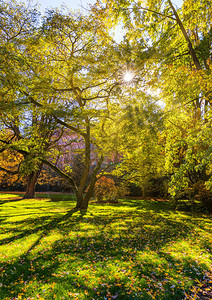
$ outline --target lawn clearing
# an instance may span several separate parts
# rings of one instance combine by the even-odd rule
[[[211,267],[212,223],[211,218],[205,215],[192,215],[188,213],[172,211],[169,202],[154,202],[150,200],[122,200],[122,205],[105,205],[91,204],[86,214],[71,210],[75,205],[72,195],[39,195],[40,199],[24,200],[19,199],[17,195],[1,194],[0,199],[1,218],[0,231],[0,299],[128,299],[185,299],[187,293],[191,293],[192,287],[202,285]],[[191,299],[196,299],[194,293]]]

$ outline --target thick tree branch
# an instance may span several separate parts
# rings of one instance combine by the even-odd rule
[[[135,9],[149,11],[158,15],[162,16],[166,18],[169,18],[175,21],[177,20],[173,17],[168,15],[165,15],[165,14],[155,11],[156,10],[152,10],[144,7],[139,6],[141,7]],[[120,8],[123,10],[132,10],[133,12],[134,8]]]
[[[75,192],[76,190],[77,192],[77,188],[73,180],[69,175],[65,173],[53,164],[45,159],[41,159],[42,162],[47,165],[52,169],[62,176],[64,178],[69,181],[71,185]],[[29,154],[29,152],[25,151],[26,150],[19,149],[16,147],[12,145],[11,144],[11,149],[15,150],[25,156]],[[6,144],[10,144],[11,143],[1,140],[0,141]],[[18,172],[18,171],[14,173],[13,171],[8,171],[9,172],[13,174],[17,174]],[[8,170],[5,169],[0,167],[0,170],[6,171]],[[0,149],[2,150],[4,149]],[[2,152],[4,151],[0,151]]]
[[[60,175],[67,180],[68,180],[71,185],[71,186],[76,193],[77,189],[77,188],[73,180],[69,175],[65,173],[60,169],[56,166],[50,162],[44,159],[42,159],[42,162],[58,173]]]
[[[16,151],[24,156],[24,157],[30,153],[25,150],[21,149],[20,149],[15,145],[11,144],[11,143],[4,140],[0,139],[0,142],[5,143],[3,144],[9,145],[11,149]],[[2,148],[1,151],[2,152],[6,150],[8,150],[8,148]]]

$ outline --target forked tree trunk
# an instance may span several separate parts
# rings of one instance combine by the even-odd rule
[[[83,196],[77,197],[77,200],[76,209],[84,210],[88,208],[89,201],[91,198],[93,194],[93,191],[90,190],[89,192],[85,192],[87,193]]]
[[[88,191],[86,191],[85,195],[77,193],[76,194],[77,201],[76,205],[76,209],[80,209],[80,210],[82,209],[83,210],[88,208],[88,205],[89,201],[93,194],[93,189],[91,192],[90,188]]]
[[[83,200],[83,195],[81,195],[77,192],[75,193],[77,201],[76,205],[76,209],[81,209],[82,204],[84,199]]]
[[[87,210],[89,201],[90,200],[86,199],[86,197],[81,197],[83,198],[77,199],[76,209],[85,210]]]
[[[88,208],[89,201],[93,195],[95,186],[95,184],[97,180],[98,179],[97,174],[101,167],[101,165],[103,161],[104,157],[102,156],[101,156],[97,164],[95,169],[93,170],[92,177],[91,181],[84,195],[82,194],[84,193],[79,193],[79,191],[76,191],[76,196],[77,200],[76,209],[81,209],[83,210]]]
[[[35,198],[35,189],[36,183],[41,171],[42,167],[42,165],[41,165],[38,170],[31,173],[27,177],[26,191],[24,197],[22,198],[27,199]]]

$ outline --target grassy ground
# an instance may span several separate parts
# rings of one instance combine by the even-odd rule
[[[194,286],[202,285],[211,266],[212,219],[205,215],[192,215],[188,213],[172,211],[169,202],[162,202],[138,200],[122,200],[122,205],[105,205],[91,204],[87,213],[83,214],[71,210],[75,204],[73,197],[69,195],[40,195],[40,199],[22,200],[17,194],[0,194],[0,299],[109,299],[186,299],[196,299],[194,290],[192,298],[186,297],[187,293],[191,293]]]

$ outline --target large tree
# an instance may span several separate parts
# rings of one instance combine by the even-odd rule
[[[110,105],[119,99],[115,97],[117,87],[121,84],[123,71],[117,46],[112,39],[105,28],[92,15],[88,16],[73,12],[65,13],[54,11],[49,11],[44,20],[40,29],[36,29],[29,39],[25,40],[24,47],[13,47],[7,60],[9,67],[13,63],[13,72],[8,71],[6,65],[4,71],[7,84],[4,86],[18,95],[18,105],[22,104],[29,117],[43,116],[50,119],[45,125],[45,130],[51,132],[52,121],[59,128],[64,128],[69,131],[69,138],[74,140],[81,145],[81,153],[83,161],[80,179],[76,182],[68,170],[69,165],[60,167],[52,149],[40,146],[42,131],[38,126],[31,123],[28,130],[31,134],[27,142],[26,135],[21,142],[16,143],[16,148],[26,154],[29,162],[37,168],[44,163],[68,180],[77,197],[77,208],[87,208],[89,199],[92,195],[97,176],[106,155],[110,156],[112,147],[104,147],[103,137],[107,129],[104,125],[110,116]],[[33,137],[32,132],[38,132],[38,138]],[[89,177],[91,182],[86,190]],[[33,151],[28,145],[33,144]],[[57,128],[54,135],[58,136]],[[22,145],[26,146],[23,150]]]
[[[0,39],[1,43],[0,50],[0,71],[1,69],[0,78],[0,104],[1,112],[0,117],[1,139],[1,170],[11,175],[18,172],[21,177],[21,169],[24,171],[27,178],[27,186],[26,197],[33,197],[32,178],[37,177],[29,173],[36,172],[34,171],[25,169],[23,170],[23,162],[26,163],[27,161],[28,154],[23,151],[23,148],[28,146],[23,142],[24,129],[28,124],[24,119],[28,113],[26,109],[23,108],[21,96],[16,85],[18,78],[14,81],[14,75],[18,73],[16,69],[21,63],[21,57],[19,54],[26,46],[27,42],[33,34],[36,28],[38,19],[38,13],[34,7],[28,8],[21,4],[14,2],[6,1],[1,3],[0,8]],[[22,159],[18,159],[19,163],[17,164],[18,170],[11,170],[11,166],[15,164],[12,160],[16,161],[16,157],[22,157]],[[6,152],[8,155],[8,168],[2,168],[5,163],[5,158]],[[22,74],[24,74],[25,70],[23,67]]]

